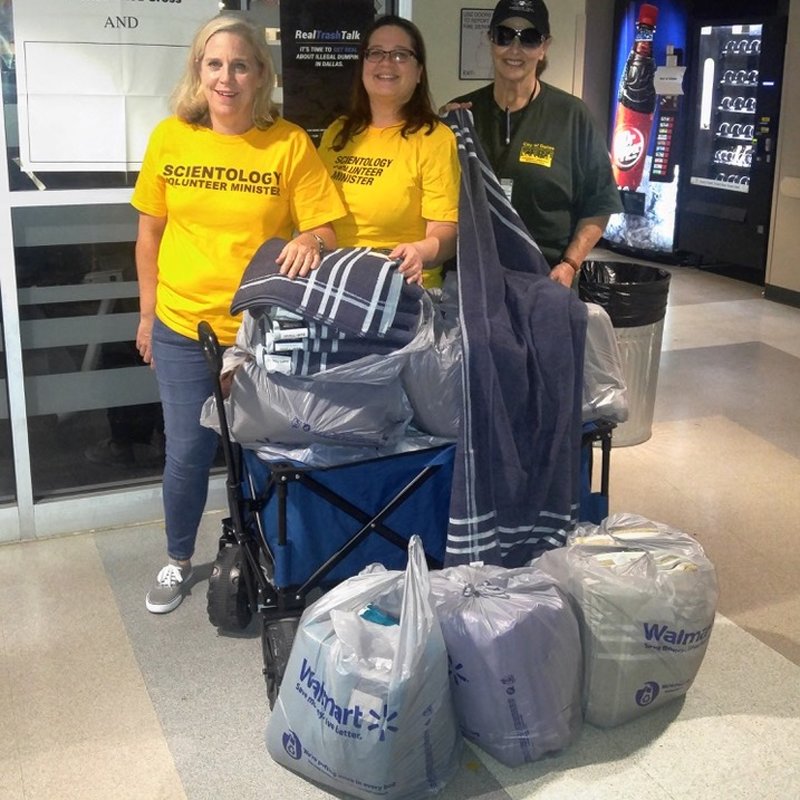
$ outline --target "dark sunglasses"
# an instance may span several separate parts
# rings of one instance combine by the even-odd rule
[[[518,38],[521,45],[527,48],[536,48],[540,46],[546,38],[536,28],[518,29],[503,25],[496,25],[490,31],[490,39],[495,45],[503,47],[511,45],[515,38]]]

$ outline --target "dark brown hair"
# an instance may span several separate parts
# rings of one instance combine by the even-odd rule
[[[425,46],[422,35],[417,26],[408,20],[395,15],[387,15],[377,18],[364,35],[359,51],[358,63],[354,74],[349,107],[344,116],[343,126],[335,138],[331,149],[337,151],[341,150],[349,140],[366,129],[372,121],[372,117],[369,97],[363,83],[363,67],[371,36],[381,27],[394,26],[402,29],[409,35],[418,65],[422,68],[421,76],[412,96],[402,108],[404,121],[401,133],[404,137],[427,126],[426,135],[431,133],[439,122],[438,116],[433,108],[425,66],[426,60]]]

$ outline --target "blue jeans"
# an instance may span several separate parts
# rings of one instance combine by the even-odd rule
[[[174,559],[185,560],[193,555],[198,528],[207,498],[210,469],[215,458],[218,445],[218,436],[216,432],[201,425],[199,421],[201,409],[205,401],[213,392],[213,380],[199,342],[175,333],[156,318],[153,329],[152,353],[163,412],[166,454],[162,488],[168,556]]]

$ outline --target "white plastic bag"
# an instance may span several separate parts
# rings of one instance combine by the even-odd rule
[[[275,762],[328,787],[361,798],[421,798],[438,793],[458,768],[461,740],[449,690],[447,658],[442,633],[431,604],[429,580],[421,540],[416,535],[410,540],[408,566],[405,572],[370,569],[338,585],[307,609],[301,618],[278,697],[266,730],[267,749]]]
[[[514,767],[566,748],[577,737],[582,725],[581,698],[582,658],[578,624],[568,600],[550,577],[533,568],[506,569],[498,566],[462,565],[431,573],[431,585],[450,660],[453,700],[463,735],[505,765]]]
[[[628,419],[629,411],[627,395],[627,388],[622,367],[622,360],[618,343],[609,314],[603,307],[595,303],[586,302],[587,326],[584,360],[584,379],[582,413],[583,421],[607,420],[611,422],[622,423]]]
[[[581,628],[584,656],[583,704],[586,722],[602,727],[614,727],[686,694],[701,665],[713,627],[718,594],[715,569],[698,542],[691,535],[635,514],[618,514],[607,518],[600,526],[580,525],[564,548],[546,552],[532,563],[558,580],[574,600]]]

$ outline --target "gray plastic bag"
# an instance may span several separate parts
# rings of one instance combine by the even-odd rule
[[[459,433],[463,406],[462,349],[462,336],[460,324],[456,318],[444,316],[438,304],[433,307],[432,317],[433,335],[430,345],[411,354],[402,372],[402,382],[414,412],[413,423],[420,430],[431,435],[456,439]]]
[[[224,401],[231,437],[246,448],[255,450],[264,445],[273,444],[303,446],[315,443],[361,447],[389,447],[398,443],[404,436],[414,414],[401,382],[401,372],[412,354],[431,346],[433,334],[430,299],[423,295],[419,325],[414,339],[406,346],[388,354],[371,354],[311,376],[298,376],[267,372],[255,363],[253,354],[258,340],[258,328],[252,316],[245,311],[233,353],[226,353],[224,371],[235,370],[229,397]],[[217,431],[219,426],[214,397],[209,397],[201,412],[201,424]]]
[[[387,571],[377,564],[331,590],[303,612],[278,696],[266,729],[267,750],[276,762],[324,786],[361,798],[413,799],[434,795],[442,789],[458,768],[462,743],[449,690],[447,660],[442,633],[431,602],[428,572],[419,536],[410,539],[408,568],[404,571]]]
[[[600,727],[614,727],[685,695],[692,684],[701,665],[713,627],[718,596],[716,572],[700,544],[689,534],[634,514],[618,514],[607,518],[600,526],[580,525],[563,548],[546,552],[532,563],[555,578],[573,598],[581,628],[584,656],[583,704],[586,721]]]
[[[582,656],[578,624],[568,600],[550,577],[533,568],[506,569],[498,566],[461,565],[430,574],[432,590],[450,661],[453,700],[463,735],[505,765],[512,767],[537,760],[572,744],[582,726],[581,701]]]

